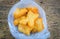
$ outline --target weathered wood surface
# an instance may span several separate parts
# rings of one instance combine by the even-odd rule
[[[45,10],[47,18],[48,28],[51,34],[51,37],[48,39],[60,39],[60,0],[36,0],[37,3]],[[10,33],[8,25],[7,20],[8,13],[10,9],[13,5],[19,1],[20,0],[0,0],[0,39],[14,39],[12,35]]]

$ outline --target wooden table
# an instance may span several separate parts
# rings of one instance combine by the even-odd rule
[[[60,39],[60,0],[36,0],[37,3],[45,10],[47,19],[48,27],[49,30],[51,34],[51,37],[48,39]],[[0,39],[14,39],[14,38],[10,33],[10,32],[7,21],[7,17],[10,9],[13,5],[19,1],[20,0],[0,0]]]

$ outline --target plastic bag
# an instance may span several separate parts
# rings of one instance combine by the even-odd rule
[[[8,15],[8,22],[10,30],[10,31],[14,38],[15,37],[17,39],[48,39],[46,38],[50,37],[50,31],[49,33],[46,20],[46,16],[44,10],[39,6],[41,5],[39,5],[32,0],[21,0],[21,1],[14,5],[11,9]],[[29,35],[31,36],[27,36],[19,32],[16,26],[14,26],[13,22],[14,18],[13,17],[13,13],[16,9],[17,8],[21,8],[28,7],[29,6],[34,6],[38,8],[40,16],[43,18],[44,30],[41,32],[34,34]]]

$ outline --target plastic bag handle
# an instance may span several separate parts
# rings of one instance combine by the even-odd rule
[[[21,0],[19,1],[23,1],[25,0]],[[32,1],[34,0],[30,0]]]

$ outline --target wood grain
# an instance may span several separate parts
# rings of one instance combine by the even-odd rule
[[[47,19],[48,27],[49,30],[51,34],[51,37],[48,39],[60,39],[60,0],[34,0],[45,10]],[[10,0],[0,0],[0,39],[14,39],[14,38],[10,33],[10,32],[7,21],[7,17],[9,13],[8,13],[10,9],[13,5],[19,1],[20,0],[12,0],[14,1]]]

